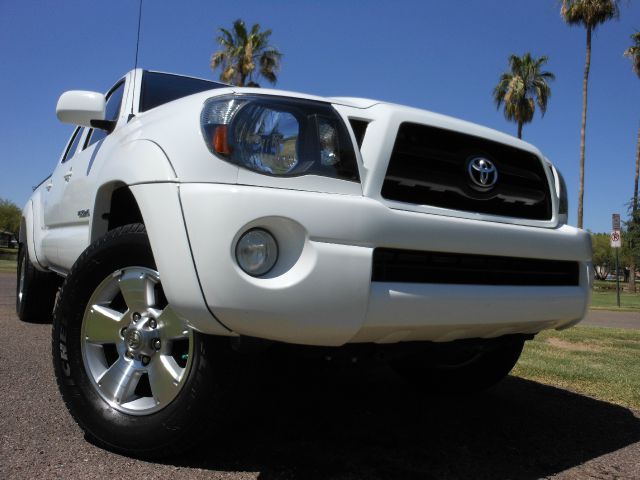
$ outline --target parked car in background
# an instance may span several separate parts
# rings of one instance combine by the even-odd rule
[[[4,231],[0,231],[0,247],[9,248],[17,248],[18,245],[18,241],[13,233]]]

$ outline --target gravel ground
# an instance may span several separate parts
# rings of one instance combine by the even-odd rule
[[[387,371],[337,370],[310,380],[287,383],[266,381],[249,394],[240,395],[220,431],[213,431],[211,442],[189,455],[155,464],[110,453],[89,444],[65,410],[55,385],[50,358],[50,324],[21,324],[14,314],[14,278],[0,273],[0,419],[0,479],[84,478],[225,479],[332,479],[529,478],[640,478],[640,415],[625,408],[552,387],[512,377],[486,393],[461,398],[429,396],[411,389]]]

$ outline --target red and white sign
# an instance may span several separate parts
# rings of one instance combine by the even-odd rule
[[[614,248],[621,248],[621,235],[620,230],[613,230],[610,236],[611,242],[611,247]]]

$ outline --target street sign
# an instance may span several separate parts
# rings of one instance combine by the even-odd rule
[[[615,231],[619,231],[621,230],[620,225],[620,214],[614,214],[616,213],[612,214],[612,230]]]
[[[621,246],[620,219],[620,214],[612,214],[612,232],[610,236],[611,247],[615,249],[615,264],[616,286],[616,290],[617,306],[620,307],[620,284],[619,253],[618,253]]]
[[[613,230],[610,236],[611,243],[611,247],[614,248],[621,248],[621,235],[620,230]]]

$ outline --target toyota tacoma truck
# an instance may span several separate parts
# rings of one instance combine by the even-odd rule
[[[269,89],[242,88],[179,75],[136,69],[123,76],[106,94],[68,90],[57,102],[58,119],[75,127],[51,176],[36,187],[22,214],[16,308],[22,321],[36,321],[53,317],[53,361],[60,391],[69,411],[88,436],[102,446],[135,455],[153,456],[186,448],[198,439],[206,417],[215,407],[223,361],[230,365],[236,355],[266,355],[271,348],[291,346],[331,358],[376,353],[407,379],[435,391],[466,391],[486,388],[507,375],[517,361],[525,341],[544,329],[564,329],[580,321],[588,308],[592,275],[590,236],[567,224],[567,190],[559,170],[532,145],[491,129],[423,110],[361,98],[326,98]]]

